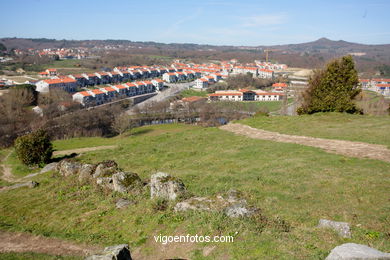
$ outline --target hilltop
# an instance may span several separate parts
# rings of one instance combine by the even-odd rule
[[[205,128],[197,126],[172,124],[168,125],[141,127],[114,138],[78,138],[54,141],[56,151],[72,150],[102,145],[111,145],[111,149],[93,150],[81,154],[76,160],[86,163],[94,163],[109,159],[115,160],[123,170],[138,173],[144,181],[157,171],[164,171],[182,179],[190,192],[199,196],[217,195],[232,189],[241,191],[250,204],[260,209],[263,219],[228,219],[222,214],[207,212],[195,212],[179,213],[172,211],[172,204],[166,208],[148,198],[148,194],[126,195],[104,193],[91,184],[78,184],[77,177],[60,177],[52,172],[34,177],[41,185],[36,188],[0,192],[1,226],[3,230],[33,232],[45,236],[103,246],[119,243],[129,243],[135,256],[146,258],[153,256],[191,258],[195,259],[238,258],[246,257],[255,259],[278,258],[300,259],[305,258],[324,259],[331,249],[340,244],[350,242],[369,245],[385,252],[390,250],[390,246],[386,231],[388,224],[388,213],[386,193],[389,183],[390,164],[384,161],[343,156],[308,146],[253,139],[233,134],[217,128]],[[289,133],[296,128],[295,134],[379,144],[388,146],[389,116],[369,116],[338,114],[331,113],[297,117],[292,121],[285,117],[255,117],[240,122],[252,126]],[[206,235],[235,235],[234,243],[200,244],[177,244],[166,246],[154,242],[153,235],[175,235],[188,233]],[[316,227],[320,218],[324,218],[351,223],[352,238],[340,238],[335,231]],[[125,209],[117,210],[114,203],[123,196],[136,203]],[[10,157],[13,171],[21,171],[12,153]],[[4,156],[11,150],[4,150],[0,152]]]

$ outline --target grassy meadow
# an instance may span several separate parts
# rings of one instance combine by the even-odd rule
[[[369,245],[382,251],[390,251],[390,207],[388,195],[390,184],[390,163],[375,160],[351,158],[325,152],[320,149],[298,145],[251,139],[213,128],[204,128],[196,126],[174,124],[138,128],[114,138],[83,138],[55,141],[54,145],[57,150],[64,150],[102,145],[117,145],[116,149],[88,152],[76,158],[80,161],[94,163],[113,158],[123,170],[137,172],[143,180],[149,179],[150,175],[158,171],[164,171],[182,179],[191,193],[200,196],[208,196],[223,193],[233,188],[242,191],[251,206],[260,207],[262,217],[245,219],[230,219],[221,214],[203,212],[175,213],[172,209],[173,203],[165,211],[156,207],[157,202],[149,199],[149,193],[122,195],[101,191],[95,185],[78,183],[74,177],[64,178],[50,172],[34,178],[41,184],[36,188],[0,192],[0,229],[27,232],[105,246],[120,243],[129,243],[132,249],[137,249],[142,255],[152,257],[161,252],[162,246],[154,241],[153,235],[196,235],[235,235],[234,243],[169,244],[176,250],[174,254],[165,257],[184,257],[196,259],[323,259],[335,246],[348,242],[352,242]],[[258,117],[241,121],[252,126],[280,132],[385,144],[390,144],[383,134],[389,126],[387,118],[363,117],[339,114],[293,117]],[[350,222],[352,229],[353,237],[349,239],[340,238],[333,230],[316,228],[320,218]],[[115,209],[115,201],[121,197],[127,197],[138,203],[122,210]],[[207,257],[202,254],[203,246],[217,246]]]

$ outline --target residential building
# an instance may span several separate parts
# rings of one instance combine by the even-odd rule
[[[77,88],[77,84],[76,80],[73,79],[68,77],[62,77],[64,78],[53,79],[49,79],[38,81],[36,84],[36,91],[41,92],[49,92],[51,88],[52,89],[57,88],[57,89],[61,89],[67,92],[75,92]]]

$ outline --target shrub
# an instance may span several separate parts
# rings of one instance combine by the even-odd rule
[[[24,164],[29,165],[41,165],[49,162],[53,152],[52,144],[48,135],[45,130],[38,130],[34,132],[17,138],[15,142],[15,149],[17,156]]]
[[[298,114],[311,114],[319,112],[336,112],[359,113],[359,109],[357,109],[353,100],[360,92],[358,77],[357,71],[354,66],[354,62],[352,56],[345,56],[340,59],[330,62],[325,69],[317,71],[311,79],[309,83],[309,87],[303,95],[304,101],[303,105],[297,110]]]

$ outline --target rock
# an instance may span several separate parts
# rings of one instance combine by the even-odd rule
[[[107,247],[106,247],[102,253],[103,254],[90,256],[86,258],[84,259],[86,260],[132,260],[129,248],[130,247],[126,244],[123,244],[119,245]]]
[[[324,219],[320,219],[319,222],[318,226],[321,227],[330,228],[334,230],[342,237],[346,238],[350,238],[351,237],[351,233],[349,224],[345,222],[338,222]]]
[[[174,200],[179,198],[183,196],[187,193],[184,183],[179,179],[172,176],[166,173],[160,172],[152,175],[150,184],[151,198],[160,198],[170,200]]]
[[[368,246],[359,244],[351,243],[348,243],[335,247],[327,257],[325,260],[360,260],[358,259],[365,260],[369,260],[390,259],[390,254],[382,252]]]
[[[91,164],[84,164],[80,167],[79,172],[79,181],[82,182],[88,181],[92,176],[92,175],[94,172],[95,166]]]
[[[238,196],[231,196],[228,191],[228,195],[225,197],[221,196],[211,197],[193,197],[178,203],[175,205],[174,210],[178,212],[183,211],[193,210],[204,211],[217,212],[221,212],[232,218],[243,217],[249,217],[254,215],[258,213],[260,209],[248,207],[245,199],[239,199]]]
[[[183,211],[193,210],[206,211],[215,211],[214,207],[213,206],[214,201],[212,199],[205,197],[194,197],[178,203],[175,205],[174,210],[178,212]]]
[[[27,182],[15,184],[9,187],[6,187],[11,190],[14,189],[20,188],[23,187],[34,188],[38,186],[40,184],[34,181],[29,181]]]
[[[229,217],[234,218],[245,217],[249,217],[254,215],[257,213],[258,209],[254,208],[250,208],[243,204],[239,203],[238,203],[227,207],[226,209],[225,207],[224,213]]]
[[[136,204],[133,202],[135,201],[132,201],[125,199],[122,198],[120,199],[116,202],[116,208],[119,209],[126,208],[130,205]]]
[[[96,181],[97,185],[101,186],[102,187],[110,190],[114,190],[114,188],[113,181],[111,177],[99,177],[101,178],[96,178]]]
[[[74,161],[66,160],[62,160],[61,162],[57,164],[57,169],[61,175],[66,177],[69,176],[73,175],[78,174],[80,167],[81,169],[82,164]]]
[[[138,190],[142,188],[143,184],[140,178],[136,173],[126,172],[119,172],[112,175],[113,185],[114,191],[120,192],[121,193],[125,193],[129,192],[133,190]]]
[[[118,166],[116,162],[112,160],[108,160],[102,162],[97,165],[93,175],[94,178],[103,177],[109,177],[113,175],[114,173],[118,171]]]
[[[56,170],[58,163],[54,162],[52,163],[50,163],[48,164],[40,170],[40,173],[45,173],[51,171]]]

